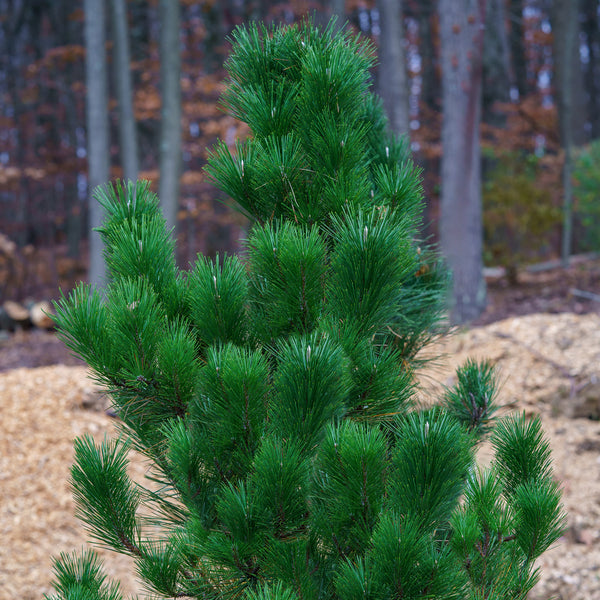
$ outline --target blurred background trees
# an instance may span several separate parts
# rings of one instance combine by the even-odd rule
[[[462,323],[474,319],[484,310],[486,302],[485,282],[483,277],[480,132],[484,42],[484,27],[486,20],[486,0],[439,0],[442,83],[442,107],[441,205],[439,227],[441,247],[452,274],[452,320]]]
[[[595,140],[600,137],[600,32],[597,0],[472,0],[311,0],[216,0],[168,2],[149,0],[0,0],[0,234],[17,246],[0,243],[0,300],[55,296],[58,285],[68,288],[75,279],[87,277],[90,249],[89,227],[95,220],[89,201],[91,187],[106,177],[94,168],[96,152],[107,161],[110,178],[135,176],[151,179],[156,190],[165,185],[164,201],[172,201],[172,224],[177,224],[179,263],[185,265],[200,251],[210,255],[217,249],[235,250],[246,225],[204,178],[206,151],[219,137],[229,144],[248,133],[243,125],[221,111],[216,100],[223,89],[223,63],[230,48],[226,37],[236,25],[255,18],[273,23],[292,22],[311,14],[321,23],[334,14],[379,45],[380,64],[373,72],[374,83],[385,102],[395,132],[406,132],[416,160],[424,169],[427,219],[422,236],[440,240],[444,188],[466,176],[454,150],[448,150],[449,167],[443,169],[442,122],[454,123],[456,129],[475,126],[479,119],[461,124],[451,115],[452,103],[444,100],[443,81],[456,70],[452,56],[444,55],[442,4],[454,5],[457,17],[446,25],[450,40],[460,35],[460,18],[470,27],[481,18],[485,23],[482,50],[472,50],[469,60],[481,59],[481,126],[471,145],[482,175],[471,206],[483,208],[481,220],[482,250],[472,244],[456,255],[481,270],[481,255],[487,264],[514,266],[557,258],[562,254],[598,250],[598,236],[588,234],[597,225],[596,195],[591,182],[598,178]],[[517,248],[521,234],[498,237],[498,231],[526,232],[541,213],[544,217],[538,242]],[[564,237],[562,207],[572,206],[572,241]],[[91,121],[93,104],[108,108],[104,127]],[[168,43],[174,63],[168,62],[160,39],[175,27],[178,32]],[[175,4],[179,11],[179,26],[170,26],[164,8]],[[563,4],[571,9],[570,21],[558,15]],[[160,159],[162,148],[168,148],[169,166]],[[174,108],[167,108],[168,88],[174,96]],[[103,54],[107,61],[104,76],[99,72]],[[107,101],[98,90],[106,80]],[[569,203],[568,186],[573,183],[573,201]],[[86,62],[86,47],[96,44]],[[174,90],[165,77],[180,83]],[[528,190],[536,189],[535,202]]]

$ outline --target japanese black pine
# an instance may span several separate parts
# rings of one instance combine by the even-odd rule
[[[222,143],[211,153],[208,175],[252,220],[241,256],[200,257],[188,272],[176,268],[173,241],[147,183],[110,185],[96,192],[108,215],[101,229],[111,281],[104,294],[83,285],[57,303],[56,323],[65,343],[88,362],[97,380],[113,398],[123,435],[98,444],[89,437],[77,439],[71,480],[79,514],[94,541],[135,559],[140,580],[152,596],[263,600],[458,598],[523,599],[536,580],[535,559],[560,536],[563,515],[539,421],[516,416],[494,423],[496,378],[489,364],[468,363],[458,374],[458,383],[435,405],[423,409],[415,400],[419,352],[433,335],[441,313],[446,277],[434,254],[419,242],[422,192],[419,175],[402,141],[388,134],[380,102],[370,91],[371,43],[331,27],[321,31],[309,24],[268,29],[256,25],[236,30],[228,64],[229,80],[223,103],[229,112],[249,125],[253,135],[232,150]],[[120,599],[119,585],[108,583],[94,552],[61,556],[56,561],[56,599]],[[144,453],[150,467],[148,488],[132,482],[126,473],[129,449]],[[496,456],[490,469],[477,468],[476,447],[490,429]]]

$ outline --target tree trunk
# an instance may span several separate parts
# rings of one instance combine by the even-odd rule
[[[267,13],[268,9],[266,0],[251,0],[243,3],[245,8],[246,20],[251,21],[263,21]]]
[[[110,174],[109,149],[109,136],[107,78],[105,40],[105,13],[104,0],[84,0],[86,55],[86,84],[87,88],[86,101],[87,126],[88,180],[88,189],[93,190],[98,186],[108,182]],[[101,225],[103,218],[102,206],[91,196],[90,203],[90,262],[89,279],[92,284],[103,286],[106,278],[106,269],[102,251],[102,243],[99,233],[92,229]]]
[[[26,157],[27,135],[25,131],[23,118],[25,110],[20,93],[24,86],[15,57],[18,55],[17,39],[19,31],[17,26],[25,7],[17,8],[9,4],[5,9],[5,20],[1,23],[3,43],[1,56],[4,64],[4,87],[2,91],[10,104],[12,109],[13,137],[13,151],[10,155],[10,166],[16,166],[20,172],[19,182],[16,193],[12,194],[14,217],[9,230],[5,222],[6,231],[16,242],[19,247],[25,246],[27,242],[30,212],[28,205],[28,180],[23,173],[27,162]],[[3,107],[2,115],[6,116],[9,112]]]
[[[207,73],[214,73],[222,67],[223,61],[223,56],[221,50],[226,36],[225,29],[225,10],[224,3],[221,1],[206,6],[203,10],[203,19],[206,32],[204,40],[204,68]]]
[[[404,34],[402,4],[402,0],[377,0],[377,6],[379,11],[381,30],[379,53],[380,62],[379,69],[379,90],[392,131],[398,136],[408,134],[409,128],[408,82],[407,78],[404,47]]]
[[[138,179],[138,155],[136,125],[132,99],[132,81],[130,65],[129,36],[128,20],[125,0],[111,0],[111,8],[114,49],[114,56],[113,63],[117,97],[121,164],[123,168],[124,178],[134,182]]]
[[[144,60],[148,58],[152,25],[150,21],[150,8],[146,0],[128,0],[127,5],[128,11],[131,16],[131,24],[129,29],[129,33],[131,37],[131,52],[132,56],[135,61]]]
[[[584,67],[580,50],[583,35],[583,0],[573,0],[573,15],[571,15],[574,29],[569,55],[571,62],[568,69],[572,78],[571,88],[572,100],[571,116],[572,142],[573,146],[579,146],[583,145],[588,141],[589,137],[586,131],[586,122],[587,118],[586,113],[588,101],[587,95],[586,84],[584,80]]]
[[[342,28],[347,20],[346,16],[345,5],[345,0],[329,0],[331,16],[335,16],[337,18],[336,25],[338,28]]]
[[[523,21],[523,0],[509,0],[508,6],[510,26],[510,51],[513,75],[513,81],[516,88],[521,99],[531,91],[527,76],[527,61],[525,49],[525,43]]]
[[[452,299],[453,303],[451,318],[454,323],[465,323],[475,318],[484,310],[486,299],[482,257],[482,227],[480,133],[483,39],[483,24],[485,20],[486,0],[439,0],[441,43],[443,100],[442,147],[443,151],[441,171],[442,181],[440,235],[442,248],[453,276]]]
[[[572,129],[574,96],[573,91],[574,84],[573,61],[573,53],[577,51],[578,11],[577,3],[572,0],[554,0],[551,14],[554,45],[554,60],[555,94],[558,111],[559,131],[561,142],[564,152],[563,183],[563,227],[561,257],[564,265],[568,265],[570,257],[572,242],[572,161],[573,133]]]
[[[440,83],[438,64],[438,58],[436,50],[436,29],[434,21],[437,21],[438,17],[436,13],[433,0],[429,0],[428,2],[418,3],[418,10],[417,15],[419,31],[419,52],[421,59],[422,88],[421,93],[422,100],[427,107],[435,111],[440,110],[441,81]]]
[[[506,25],[506,17],[504,5],[504,0],[488,0],[486,19],[483,59],[482,118],[484,122],[496,127],[504,127],[506,119],[504,113],[495,108],[496,103],[510,101],[509,50]]]
[[[590,136],[592,140],[600,137],[600,32],[598,20],[598,0],[584,0],[582,30],[585,36],[589,58],[584,79],[588,96],[588,105],[587,114],[590,125]]]
[[[168,229],[175,229],[177,225],[181,168],[181,147],[182,143],[181,122],[181,97],[180,78],[181,64],[179,35],[180,23],[180,8],[178,0],[160,0],[160,20],[161,24],[160,43],[160,56],[161,98],[162,102],[161,113],[160,162],[160,176],[159,195]]]

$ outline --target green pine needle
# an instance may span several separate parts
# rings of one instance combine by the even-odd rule
[[[75,439],[75,462],[71,471],[71,482],[76,505],[76,516],[83,521],[93,538],[116,551],[134,556],[141,555],[139,523],[136,515],[140,500],[140,493],[127,474],[127,446],[118,441],[110,441],[105,439],[98,447],[90,435]]]
[[[189,277],[190,317],[199,343],[203,346],[231,343],[243,345],[247,337],[247,281],[244,266],[238,258],[225,256],[222,260],[218,254],[213,262],[205,257],[199,257]]]
[[[58,559],[54,559],[53,569],[55,578],[54,585],[57,593],[51,596],[45,595],[45,600],[123,600],[118,583],[105,584],[106,576],[103,570],[100,559],[97,554],[89,549],[80,554],[71,554],[61,553]]]
[[[491,439],[495,452],[495,459],[494,463],[504,485],[506,498],[512,499],[518,487],[525,484],[552,479],[551,451],[548,441],[544,436],[539,415],[528,420],[523,412],[522,414],[508,417],[499,421],[495,428]]]
[[[470,359],[457,370],[457,382],[454,388],[448,389],[445,394],[445,404],[448,410],[457,417],[460,422],[466,427],[469,432],[473,432],[480,439],[490,430],[493,416],[497,409],[494,401],[498,390],[497,376],[493,365],[486,361],[480,362]]]
[[[543,480],[520,485],[515,491],[513,508],[515,512],[516,536],[517,542],[526,556],[530,564],[557,541],[565,531],[566,517],[561,504],[561,493],[559,484],[552,480]]]
[[[329,338],[314,334],[307,337],[291,337],[279,346],[277,356],[279,363],[274,379],[274,398],[269,411],[272,430],[283,438],[294,436],[309,448],[322,437],[323,429],[327,423],[345,412],[349,386],[347,362],[341,348]]]
[[[264,527],[277,539],[289,539],[301,533],[305,527],[308,510],[308,483],[310,471],[310,463],[303,454],[300,446],[293,440],[285,441],[279,438],[267,437],[263,441],[255,457],[250,483],[255,494],[257,510]]]
[[[387,447],[385,438],[377,429],[346,421],[337,426],[329,426],[316,458],[314,500],[315,524],[320,535],[326,542],[329,551],[341,557],[354,557],[360,554],[369,542],[373,530],[381,513],[384,501],[388,466],[386,459]]]
[[[473,463],[473,454],[472,445],[468,436],[457,421],[450,415],[437,409],[415,413],[410,413],[406,419],[399,419],[395,428],[396,446],[393,453],[393,474],[390,480],[390,492],[389,505],[404,514],[410,514],[418,518],[424,527],[443,525],[450,517],[457,504],[464,487],[468,472]]]

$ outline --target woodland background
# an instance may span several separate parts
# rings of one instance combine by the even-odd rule
[[[481,105],[481,126],[477,150],[481,152],[482,185],[474,202],[483,206],[483,259],[488,266],[500,266],[514,284],[524,265],[600,249],[600,207],[595,194],[600,181],[600,101],[600,25],[598,0],[346,0],[312,1],[240,0],[170,1],[147,0],[0,0],[0,301],[55,298],[59,287],[68,290],[77,279],[86,279],[89,261],[90,177],[88,158],[91,146],[107,133],[107,156],[110,179],[125,176],[126,143],[119,133],[125,111],[119,90],[119,77],[130,72],[133,128],[138,177],[152,180],[155,189],[170,177],[179,181],[169,199],[177,221],[178,261],[184,266],[200,252],[237,251],[247,223],[207,181],[203,169],[209,148],[220,138],[229,144],[248,133],[246,127],[222,111],[217,100],[224,89],[224,68],[229,46],[227,37],[237,25],[254,20],[291,23],[312,14],[317,22],[326,23],[332,14],[377,44],[380,63],[373,73],[374,87],[382,96],[394,130],[406,134],[416,162],[423,168],[426,208],[423,237],[435,241],[439,239],[442,142],[442,120],[453,107],[443,102],[442,82],[448,59],[442,52],[444,10],[451,4],[469,23],[485,9],[485,32],[481,54]],[[106,131],[93,131],[86,117],[86,92],[95,81],[90,67],[101,55],[86,56],[90,22],[106,36],[108,121]],[[180,59],[179,104],[169,116],[165,102],[167,54],[160,47],[172,7],[177,8],[175,46]],[[180,111],[181,163],[161,163],[161,126]],[[565,249],[565,214],[572,225]],[[477,48],[464,47],[464,54],[472,61]],[[126,16],[119,21],[112,18],[120,6]],[[96,18],[98,7],[105,10],[105,21]],[[564,208],[573,191],[572,213]],[[465,177],[459,168],[445,177]],[[120,50],[125,38],[129,57]]]
[[[161,46],[165,7],[179,8],[177,47],[180,58],[181,160],[176,209],[179,264],[185,266],[199,252],[236,251],[248,224],[207,181],[203,171],[208,149],[219,137],[231,145],[249,131],[219,108],[218,99],[224,88],[223,63],[230,47],[226,37],[235,26],[253,20],[291,23],[311,13],[324,24],[333,13],[376,43],[381,63],[373,73],[374,86],[384,96],[394,129],[408,135],[415,161],[423,168],[426,208],[423,236],[438,242],[441,216],[442,124],[452,107],[443,102],[444,57],[442,47],[441,7],[453,6],[469,23],[474,7],[487,9],[483,52],[462,54],[481,61],[481,130],[477,138],[482,180],[473,201],[483,207],[483,256],[486,265],[503,274],[503,286],[490,289],[488,309],[474,329],[448,339],[430,355],[449,357],[449,364],[425,376],[424,383],[450,382],[453,368],[472,355],[494,361],[503,375],[502,405],[541,414],[552,444],[557,476],[562,481],[569,520],[566,538],[543,559],[541,584],[531,598],[600,599],[600,464],[597,457],[600,446],[600,322],[597,313],[600,288],[600,259],[571,261],[571,268],[534,272],[526,265],[560,259],[563,252],[565,192],[574,191],[569,255],[600,251],[600,97],[599,0],[339,0],[275,2],[266,0],[0,0],[0,307],[10,300],[51,299],[88,276],[90,225],[90,147],[105,137],[110,178],[125,177],[117,74],[130,73],[139,177],[152,180],[157,192],[166,170],[160,166],[162,113]],[[84,544],[85,534],[75,519],[68,479],[74,434],[91,433],[99,439],[115,423],[105,413],[106,399],[91,385],[84,367],[19,368],[55,364],[80,364],[50,332],[18,330],[0,341],[0,392],[4,435],[0,437],[1,503],[0,598],[36,599],[51,591],[51,555]],[[95,1],[107,11],[100,28],[106,39],[109,122],[103,131],[92,133],[87,121],[86,11],[96,25]],[[111,22],[112,9],[125,5],[130,58],[124,63],[117,46],[124,33]],[[128,565],[114,555],[108,569],[133,593],[139,588]],[[464,179],[465,172],[457,167],[448,175]],[[589,298],[564,293],[576,288]],[[564,178],[565,157],[573,161]],[[383,63],[401,65],[389,73]],[[136,462],[138,476],[143,478],[144,466]]]

